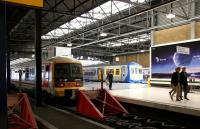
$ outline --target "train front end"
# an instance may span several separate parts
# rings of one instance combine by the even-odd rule
[[[82,66],[80,62],[76,60],[72,59],[74,60],[70,59],[72,60],[63,60],[58,62],[54,62],[53,69],[53,77],[54,93],[56,97],[61,97],[74,98],[77,90],[82,90],[83,88],[83,79]]]

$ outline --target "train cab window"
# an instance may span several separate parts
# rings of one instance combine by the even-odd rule
[[[142,74],[142,69],[139,69],[139,74]]]
[[[135,74],[135,68],[133,66],[131,69],[131,73],[134,74]]]
[[[120,74],[120,70],[118,69],[116,69],[116,73],[114,74],[119,75]]]
[[[71,64],[71,76],[74,77],[78,77],[82,76],[82,66],[79,64]]]
[[[58,80],[61,79],[68,79],[70,75],[69,66],[69,64],[62,63],[59,63],[55,64],[54,68],[55,66],[55,75],[54,73],[55,76],[56,81],[58,78]]]
[[[139,69],[135,68],[135,74],[138,74],[138,70]]]

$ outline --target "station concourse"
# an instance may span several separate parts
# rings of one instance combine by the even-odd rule
[[[0,103],[0,129],[77,129],[81,128],[86,129],[193,129],[199,129],[200,111],[200,34],[200,0],[29,0],[25,1],[13,0],[0,0]]]

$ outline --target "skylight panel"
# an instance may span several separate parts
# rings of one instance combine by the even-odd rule
[[[55,38],[61,36],[62,36],[71,32],[75,30],[76,29],[80,29],[91,24],[98,21],[96,20],[99,19],[103,19],[107,16],[109,17],[111,15],[111,11],[113,15],[114,14],[119,13],[117,12],[122,11],[129,8],[130,7],[135,5],[130,4],[126,2],[118,1],[111,1],[111,0],[93,9],[88,12],[80,15],[84,17],[78,17],[76,18],[71,20],[71,21],[64,24],[59,27],[60,28],[66,28],[61,30],[59,29],[52,30],[52,31],[41,37],[44,39],[53,38]],[[131,0],[133,2],[142,3],[146,0]],[[55,35],[53,36],[47,36],[49,35]],[[82,18],[85,17],[87,18]],[[68,31],[67,29],[68,27]]]
[[[116,41],[111,41],[113,42],[109,41],[102,44],[99,44],[99,46],[106,47],[117,47],[125,45],[133,44],[143,42],[150,40],[150,35],[148,34],[140,34],[142,35],[138,35],[137,37],[130,38],[126,38],[120,39]]]
[[[132,2],[141,3],[145,3],[147,1],[145,0],[129,0]]]

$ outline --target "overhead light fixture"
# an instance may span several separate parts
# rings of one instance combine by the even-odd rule
[[[72,46],[72,43],[68,43],[67,46],[70,47]]]
[[[171,19],[175,18],[175,14],[171,13],[167,14],[166,13],[166,18]]]
[[[104,37],[108,35],[107,33],[101,32],[100,35],[102,37]]]
[[[138,3],[144,3],[146,1],[144,0],[138,0]]]
[[[119,57],[116,57],[115,60],[117,63],[119,61]]]
[[[35,56],[35,54],[32,54],[32,58],[36,57]]]
[[[144,50],[140,50],[140,52],[146,52]]]

